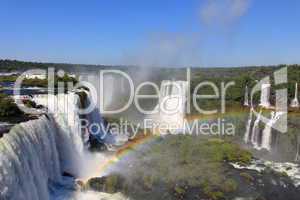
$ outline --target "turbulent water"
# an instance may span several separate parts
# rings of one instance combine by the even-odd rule
[[[1,155],[0,159],[1,165],[0,171],[1,185],[1,197],[4,199],[23,199],[25,200],[30,199],[34,200],[45,199],[45,200],[49,199],[48,186],[48,182],[59,182],[62,180],[61,173],[61,169],[64,167],[60,160],[59,153],[59,148],[60,144],[59,135],[53,119],[42,116],[40,119],[21,124],[15,127],[0,140]]]
[[[233,167],[234,167],[237,169],[244,169],[255,170],[259,172],[261,172],[265,170],[266,168],[270,168],[277,172],[287,174],[293,181],[295,185],[296,186],[300,186],[300,167],[298,164],[286,162],[287,163],[282,163],[269,161],[259,160],[253,160],[251,164],[247,166],[240,165],[235,163],[231,163]]]
[[[80,127],[81,126],[78,112],[80,101],[79,96],[74,93],[68,93],[70,94],[48,95],[43,95],[35,96],[33,100],[39,105],[42,105],[48,108],[48,110],[53,116],[58,127],[60,133],[62,133],[60,140],[64,142],[63,145],[67,150],[61,151],[61,157],[65,158],[69,157],[72,159],[66,159],[65,163],[67,163],[64,170],[72,172],[74,175],[78,175],[81,167],[77,165],[80,164],[83,157],[84,147],[83,138],[88,136],[81,132]]]
[[[95,174],[97,169],[92,169],[101,163],[102,155],[96,155],[88,154],[83,143],[85,135],[79,130],[79,115],[78,111],[80,103],[79,96],[74,93],[69,93],[56,96],[38,96],[34,98],[37,103],[49,107],[50,113],[42,116],[38,119],[22,123],[12,128],[10,132],[0,139],[0,199],[7,200],[65,200],[76,199],[80,200],[91,199],[124,199],[123,195],[113,195],[91,192],[81,192],[76,190],[76,186],[74,178],[66,177],[61,176],[64,172],[79,177],[89,176],[89,174]],[[98,117],[95,115],[89,118]]]

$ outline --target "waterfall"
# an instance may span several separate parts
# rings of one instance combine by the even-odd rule
[[[282,112],[271,112],[271,118],[267,124],[266,125],[263,131],[262,136],[262,141],[261,148],[263,148],[269,151],[271,151],[272,137],[272,129],[276,123],[277,123],[280,118],[284,113]]]
[[[245,91],[244,102],[244,106],[249,106],[249,91],[248,86],[246,86]]]
[[[49,199],[48,188],[48,182],[60,182],[62,179],[61,174],[65,164],[61,160],[60,154],[63,147],[61,146],[65,141],[60,140],[62,133],[59,132],[52,117],[43,116],[40,119],[20,124],[12,128],[10,132],[3,137],[0,141],[0,148],[1,152],[0,157],[0,193],[1,199],[14,200],[14,199],[23,200],[32,200]]]
[[[300,160],[300,152],[299,154],[300,148],[300,136],[297,135],[297,140],[296,151],[296,155],[294,160],[296,161],[294,162],[299,162]]]
[[[275,123],[277,120],[277,118],[275,112],[271,112],[271,118],[270,120],[266,125],[262,133],[262,137],[261,148],[263,148],[269,151],[271,150],[272,138],[272,127]]]
[[[184,119],[186,110],[187,90],[187,82],[185,81],[172,81],[166,80],[161,82],[161,87],[159,101],[159,122],[164,125],[168,127],[168,131],[182,129],[184,125]]]
[[[253,108],[251,107],[249,116],[246,126],[246,131],[244,137],[244,142],[247,143],[249,142],[249,138],[250,134],[251,126],[253,115]]]
[[[295,108],[299,108],[300,107],[298,99],[298,83],[296,83],[295,86],[295,96],[291,103],[290,107]]]
[[[100,113],[99,109],[96,106],[86,117],[89,124],[93,124],[98,126],[92,126],[94,127],[88,130],[91,132],[89,135],[97,140],[101,143],[110,144],[115,144],[115,139],[110,132],[105,124],[104,120]],[[93,97],[92,96],[90,92],[86,92],[87,96],[86,105],[90,105],[92,102]]]
[[[74,190],[76,186],[74,179],[62,176],[63,172],[79,177],[90,177],[91,174],[101,175],[97,168],[102,163],[105,158],[100,154],[92,154],[86,151],[83,140],[80,124],[80,116],[78,112],[81,103],[79,96],[75,93],[67,93],[69,94],[49,95],[40,95],[33,98],[36,103],[47,107],[50,113],[41,116],[37,119],[19,124],[13,127],[8,134],[5,134],[0,140],[0,199],[7,200],[63,200],[75,200],[100,199],[102,198],[113,199],[115,198],[99,193],[87,193]],[[96,115],[87,114],[88,118],[94,121],[98,119]]]
[[[252,129],[251,142],[253,144],[254,148],[259,149],[259,134],[260,132],[259,125],[262,113],[262,110],[261,110],[258,115],[255,121]]]
[[[80,74],[79,79],[80,81],[84,81],[90,83],[94,88],[98,96],[97,97],[97,102],[96,102],[98,106],[103,105],[104,110],[110,110],[115,107],[120,108],[126,100],[124,100],[124,97],[127,97],[130,92],[129,84],[128,80],[124,77],[117,74],[112,74],[108,73],[103,76],[103,91],[101,91],[101,82],[100,75],[96,73],[90,73],[86,74]]]
[[[59,126],[60,132],[64,132],[61,135],[61,139],[66,142],[65,148],[68,148],[68,150],[62,152],[62,158],[69,157],[74,157],[69,160],[77,160],[76,164],[77,163],[83,163],[79,160],[81,160],[83,156],[84,146],[84,142],[83,138],[87,136],[82,135],[81,128],[81,123],[78,111],[80,107],[80,99],[78,95],[72,92],[73,93],[63,94],[53,95],[53,94],[33,96],[33,100],[38,104],[36,105],[41,105],[48,108],[48,112],[52,114],[56,122]],[[79,174],[80,166],[71,162],[67,167],[66,171],[71,171],[77,175]]]
[[[261,95],[260,102],[260,106],[267,108],[269,108],[271,105],[269,99],[270,101],[270,89],[271,85],[269,84],[262,84],[261,89]]]
[[[260,140],[260,129],[259,124],[261,120],[262,115],[262,111],[261,109],[254,123],[251,132],[251,125],[253,117],[253,108],[251,108],[248,120],[246,124],[246,131],[244,137],[244,142],[247,143],[249,142],[249,138],[251,138],[251,143],[252,143],[253,147],[259,150],[264,149],[271,151],[272,139],[272,129],[274,126],[278,121],[283,114],[284,116],[284,112],[276,112],[272,111],[271,114],[271,118],[266,124],[262,132],[261,141]],[[250,131],[251,133],[251,137],[250,136]]]
[[[104,78],[104,82],[106,83],[105,86],[104,93],[103,95],[105,96],[104,100],[103,104],[104,102],[104,107],[108,107],[113,102],[114,94],[116,87],[116,78],[115,80],[114,76],[108,76]]]

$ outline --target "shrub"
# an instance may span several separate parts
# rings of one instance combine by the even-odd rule
[[[21,112],[21,111],[14,102],[13,99],[12,99],[6,95],[2,94],[0,94],[0,117],[5,117],[18,116],[24,113]]]
[[[224,193],[220,191],[211,191],[205,194],[207,195],[209,199],[216,200],[224,199]]]
[[[26,107],[31,108],[36,108],[37,106],[35,102],[30,100],[24,100],[23,102]]]
[[[116,175],[112,175],[108,177],[107,176],[106,183],[106,191],[109,193],[113,193],[117,192],[118,188],[118,176]]]
[[[241,175],[240,176],[244,178],[248,183],[249,181],[249,183],[254,181],[254,179],[250,174],[243,172],[239,174]]]
[[[177,187],[176,185],[174,189],[176,193],[181,195],[185,193],[185,191],[182,187],[178,186]]]
[[[231,179],[228,179],[228,181],[227,179],[221,187],[223,192],[229,193],[232,192],[236,191],[236,190],[238,187],[237,182],[236,184],[235,180]]]
[[[151,190],[153,185],[154,181],[153,177],[149,175],[143,177],[143,182],[144,186],[147,190]]]

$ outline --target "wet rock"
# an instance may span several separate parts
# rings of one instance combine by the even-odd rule
[[[119,192],[123,190],[124,186],[124,180],[122,176],[114,174],[115,175],[104,176],[106,177],[98,177],[90,179],[84,186],[85,189],[88,190],[92,190],[100,192],[110,193],[111,194]]]
[[[85,185],[85,184],[82,180],[78,179],[75,179],[75,185],[77,190],[83,190]]]
[[[70,173],[66,172],[63,172],[62,176],[74,178],[75,176]]]

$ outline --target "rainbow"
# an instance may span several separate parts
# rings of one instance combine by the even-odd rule
[[[157,137],[156,135],[150,134],[146,134],[148,135],[143,135],[128,142],[114,153],[114,154],[103,160],[99,166],[97,167],[96,174],[93,175],[95,176],[90,176],[90,178],[95,177],[100,177],[107,173],[108,172],[110,168],[114,166],[115,164],[123,159],[126,159],[127,156],[140,146],[143,145],[148,144],[155,140]],[[84,179],[86,180],[82,180],[85,182],[87,182],[89,178]]]
[[[127,156],[140,146],[143,145],[148,144],[154,141],[159,136],[156,134],[147,133],[143,133],[139,135],[139,136],[128,142],[114,153],[114,154],[109,156],[101,162],[101,164],[97,167],[96,174],[93,175],[95,176],[90,176],[90,178],[95,177],[100,177],[104,175],[117,163],[123,159],[126,159]],[[224,116],[225,115],[215,114],[217,115],[213,115],[199,116],[201,115],[188,117],[185,119],[189,122],[199,119],[204,120],[214,119],[218,117]],[[237,116],[243,114],[247,110],[237,110],[239,111],[230,112],[231,117],[232,116]],[[88,181],[88,179],[84,181]]]

